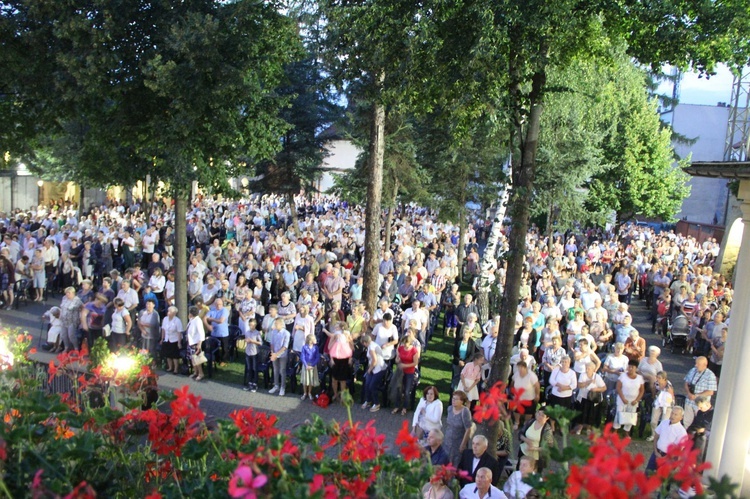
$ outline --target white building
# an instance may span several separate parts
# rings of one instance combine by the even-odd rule
[[[691,162],[722,161],[723,159],[729,112],[729,107],[703,105],[679,104],[674,108],[673,116],[664,116],[667,120],[672,122],[673,129],[678,133],[688,138],[697,140],[692,144],[674,143],[675,150],[681,159],[692,154]],[[703,224],[725,225],[726,220],[728,192],[726,179],[693,176],[690,181],[691,194],[684,202],[676,218]]]

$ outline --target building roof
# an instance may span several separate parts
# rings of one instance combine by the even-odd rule
[[[720,161],[716,162],[694,162],[690,166],[682,169],[687,173],[693,176],[732,179],[750,179],[750,161],[745,161],[741,162],[735,161]]]

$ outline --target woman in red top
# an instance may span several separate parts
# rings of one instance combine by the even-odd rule
[[[407,411],[407,405],[410,398],[411,392],[414,386],[416,366],[418,365],[420,355],[420,351],[417,347],[412,335],[406,334],[400,339],[397,351],[397,367],[403,372],[402,383],[402,389],[399,400],[391,414],[395,414],[400,410],[402,415],[406,415]]]

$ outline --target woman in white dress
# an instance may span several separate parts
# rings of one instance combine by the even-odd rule
[[[616,388],[617,398],[617,411],[613,427],[616,429],[623,427],[626,432],[629,432],[632,426],[636,423],[637,417],[638,405],[644,394],[645,390],[643,377],[637,373],[638,361],[629,360],[627,368],[627,372],[621,374],[617,382]],[[632,414],[636,415],[634,418]]]

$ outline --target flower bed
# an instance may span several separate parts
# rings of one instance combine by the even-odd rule
[[[431,467],[405,421],[395,440],[400,453],[385,453],[385,436],[377,432],[374,422],[327,422],[314,415],[292,433],[278,430],[276,417],[250,408],[234,411],[228,419],[209,426],[198,398],[185,387],[155,397],[156,378],[145,357],[136,352],[115,357],[96,349],[60,355],[49,367],[49,377],[70,376],[75,388],[71,394],[49,395],[40,389],[44,381],[27,358],[31,336],[0,332],[0,410],[4,421],[0,428],[0,495],[12,498],[156,497],[322,497],[418,497],[422,486],[435,476],[442,479],[455,475],[455,469]],[[649,478],[641,469],[644,457],[627,453],[627,441],[608,428],[600,435],[592,436],[589,445],[578,444],[552,450],[551,458],[567,464],[553,474],[532,478],[538,491],[551,497],[645,497],[676,484],[684,488],[699,487],[702,467],[696,463],[697,455],[685,446],[673,448],[660,462],[657,474]],[[478,419],[496,421],[502,411],[494,409],[506,404],[524,407],[508,400],[500,384],[487,391],[475,415]],[[713,487],[719,496],[728,484]]]

